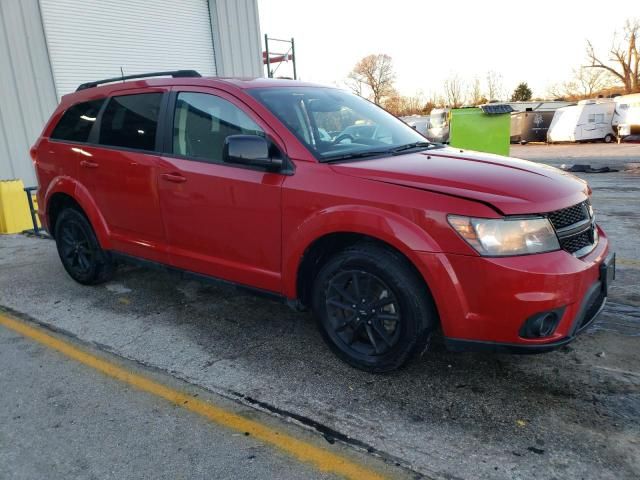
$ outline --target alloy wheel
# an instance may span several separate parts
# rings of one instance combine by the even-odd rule
[[[335,336],[348,348],[360,354],[370,356],[377,356],[387,354],[399,341],[401,330],[401,314],[397,297],[384,281],[371,273],[360,270],[342,270],[332,277],[328,283],[325,302],[330,326]]]

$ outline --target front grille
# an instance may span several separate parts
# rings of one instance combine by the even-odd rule
[[[564,209],[555,211],[548,214],[548,217],[556,230],[562,229],[588,219],[589,213],[588,206],[590,201],[586,201],[581,203]]]
[[[591,216],[590,204],[588,200],[570,207],[548,213],[547,216],[557,233],[560,245],[562,249],[572,254],[582,251],[586,254],[589,250],[589,247],[593,247],[596,242],[595,224]]]
[[[560,239],[560,245],[562,249],[567,251],[570,253],[574,253],[584,248],[592,245],[594,241],[593,236],[593,228],[591,228],[587,231],[565,238]]]

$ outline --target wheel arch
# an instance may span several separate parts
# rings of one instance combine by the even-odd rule
[[[75,208],[85,215],[93,229],[100,244],[103,249],[109,249],[110,245],[109,238],[109,231],[107,225],[94,200],[86,188],[76,181],[68,177],[59,177],[51,183],[45,194],[45,210],[44,215],[48,231],[54,238],[55,234],[55,223],[59,215],[64,208]]]
[[[332,255],[355,243],[367,241],[381,245],[401,255],[410,265],[428,288],[426,281],[417,265],[419,259],[415,252],[430,252],[439,251],[438,245],[424,230],[407,219],[389,211],[359,206],[354,209],[343,207],[330,211],[325,211],[306,222],[297,230],[295,239],[287,250],[284,272],[284,294],[289,298],[295,298],[303,305],[308,305],[309,293],[316,275],[323,262]]]

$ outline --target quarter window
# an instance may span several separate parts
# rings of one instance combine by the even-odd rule
[[[102,115],[99,144],[105,145],[150,151],[155,150],[156,136],[162,93],[149,93],[112,97]]]
[[[77,104],[67,109],[51,134],[51,139],[63,140],[83,143],[87,141],[100,109],[105,99],[91,101]]]
[[[173,125],[173,153],[212,162],[221,162],[224,143],[227,136],[240,134],[265,136],[264,131],[243,111],[231,103],[217,96],[202,93],[182,92],[178,94]]]

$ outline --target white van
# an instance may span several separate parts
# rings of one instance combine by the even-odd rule
[[[630,135],[636,135],[640,134],[640,93],[624,95],[614,98],[615,108],[612,123],[615,132],[620,138]]]
[[[616,105],[613,99],[590,99],[580,101],[577,105],[560,108],[556,110],[547,134],[548,143],[561,142],[576,142],[594,140],[602,140],[608,144],[615,139],[615,132],[612,126],[613,113]]]

